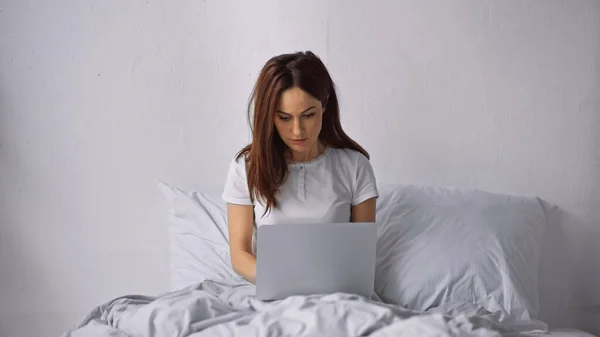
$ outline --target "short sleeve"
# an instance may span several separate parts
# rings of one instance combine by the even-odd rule
[[[376,180],[373,169],[368,158],[359,152],[357,161],[356,170],[355,188],[353,193],[352,206],[357,205],[373,197],[378,198],[379,196]]]
[[[222,199],[228,203],[242,205],[252,205],[250,198],[246,175],[246,163],[242,155],[238,158],[234,157],[229,167],[222,195]]]

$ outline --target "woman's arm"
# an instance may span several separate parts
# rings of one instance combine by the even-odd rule
[[[363,202],[352,207],[351,212],[351,222],[376,222],[376,198],[374,197],[369,199],[368,199]]]
[[[252,252],[252,244],[254,213],[253,205],[240,205],[227,203],[227,211],[230,247],[231,262],[235,271],[249,281],[255,284],[256,276],[256,259]]]

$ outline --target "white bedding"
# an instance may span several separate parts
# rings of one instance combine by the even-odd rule
[[[558,330],[550,331],[548,335],[546,336],[551,337],[595,337],[595,336],[589,333],[579,330],[563,329],[565,330]]]
[[[536,285],[540,246],[544,231],[546,211],[539,199],[496,194],[482,191],[449,189],[429,186],[415,186],[398,184],[388,185],[380,185],[381,195],[377,205],[378,231],[378,247],[375,291],[385,302],[401,305],[412,310],[425,311],[441,307],[442,311],[461,306],[465,302],[472,302],[495,314],[495,319],[521,332],[545,331],[548,325],[536,319],[539,304]],[[225,201],[205,193],[181,190],[162,182],[158,184],[169,203],[170,215],[172,290],[177,290],[207,279],[236,283],[245,282],[234,271],[230,263]]]
[[[75,326],[67,331],[62,337],[119,337],[140,336],[149,337],[254,336],[370,336],[375,337],[398,336],[486,336],[518,336],[489,318],[483,308],[465,304],[462,311],[454,307],[452,315],[441,313],[418,313],[399,306],[388,305],[354,295],[339,293],[335,294],[291,297],[281,301],[264,302],[254,299],[254,285],[228,285],[207,280],[197,285],[155,297],[139,296],[126,296],[115,299],[92,310]]]

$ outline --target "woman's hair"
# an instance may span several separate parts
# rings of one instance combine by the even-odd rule
[[[308,51],[281,55],[271,58],[262,69],[251,95],[248,107],[248,118],[252,134],[252,142],[241,150],[237,155],[236,160],[243,156],[247,165],[247,182],[251,200],[259,199],[263,201],[266,207],[265,214],[273,207],[277,207],[276,193],[287,177],[288,169],[285,155],[286,146],[278,134],[275,128],[274,120],[280,97],[283,92],[294,87],[298,87],[320,101],[324,109],[321,132],[318,139],[326,146],[336,148],[345,148],[355,150],[360,152],[369,158],[368,153],[344,132],[341,125],[338,101],[333,82],[324,64],[314,53]]]

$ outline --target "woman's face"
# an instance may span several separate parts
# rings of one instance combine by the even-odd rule
[[[319,142],[318,138],[321,131],[322,123],[323,108],[321,102],[298,87],[294,87],[283,92],[279,100],[279,104],[274,117],[276,130],[283,141],[291,150],[293,159],[297,161],[304,161],[312,159],[319,155]]]

